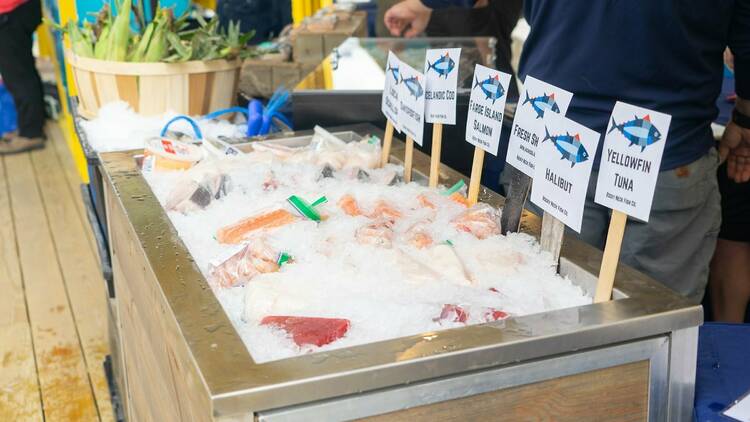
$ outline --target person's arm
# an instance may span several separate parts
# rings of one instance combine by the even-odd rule
[[[737,0],[735,4],[729,38],[729,47],[734,57],[735,89],[737,95],[735,110],[742,115],[750,117],[750,0]],[[719,151],[722,159],[727,159],[727,168],[728,176],[736,182],[745,182],[750,181],[750,125],[729,121],[719,147]]]

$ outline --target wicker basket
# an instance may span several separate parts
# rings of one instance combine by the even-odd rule
[[[80,57],[66,51],[66,58],[71,67],[77,88],[79,100],[79,113],[85,117],[94,117],[102,105],[117,100],[127,101],[136,112],[146,115],[157,115],[169,110],[182,114],[193,115],[202,115],[211,111],[232,106],[235,101],[242,60],[191,61],[182,63],[144,63],[116,62]]]

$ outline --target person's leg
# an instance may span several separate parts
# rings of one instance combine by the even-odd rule
[[[710,289],[714,320],[739,323],[744,321],[746,309],[750,300],[750,243],[719,239],[711,265]]]
[[[632,219],[628,220],[622,246],[621,261],[645,273],[696,303],[700,303],[708,280],[709,264],[714,251],[721,222],[720,198],[716,176],[718,164],[718,154],[713,148],[708,154],[692,163],[674,170],[662,171],[658,178],[649,222],[645,223]]]
[[[7,88],[13,97],[17,109],[18,119],[18,135],[27,138],[34,138],[43,137],[43,129],[45,118],[42,83],[36,67],[32,51],[33,39],[33,33],[41,21],[41,12],[39,0],[31,0],[6,15],[4,21],[0,25],[0,73]]]

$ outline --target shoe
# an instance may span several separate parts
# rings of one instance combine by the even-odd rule
[[[45,144],[45,137],[39,137],[29,138],[14,134],[7,135],[0,139],[0,155],[5,155],[18,153],[44,148]]]

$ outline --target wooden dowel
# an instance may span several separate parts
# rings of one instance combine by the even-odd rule
[[[430,171],[429,178],[429,187],[433,188],[437,187],[439,180],[439,172],[441,156],[441,150],[443,126],[443,123],[435,123],[433,126],[433,131],[431,153]]]
[[[394,129],[393,123],[389,120],[387,120],[387,125],[386,125],[382,148],[381,163],[381,167],[386,165],[389,161],[391,147]]]
[[[612,214],[609,226],[606,243],[602,260],[594,301],[596,303],[609,301],[611,299],[614,281],[619,259],[623,237],[627,220],[627,215],[617,210],[612,210]]]
[[[411,182],[412,171],[413,159],[414,141],[411,137],[407,136],[406,141],[405,153],[404,166],[404,181],[407,183]]]
[[[479,192],[481,185],[481,176],[482,174],[485,151],[480,148],[475,148],[468,192],[468,200],[471,205],[477,204]]]
[[[542,226],[540,243],[542,250],[552,253],[553,260],[556,264],[559,260],[565,225],[559,220],[547,212],[544,212],[542,220]]]

